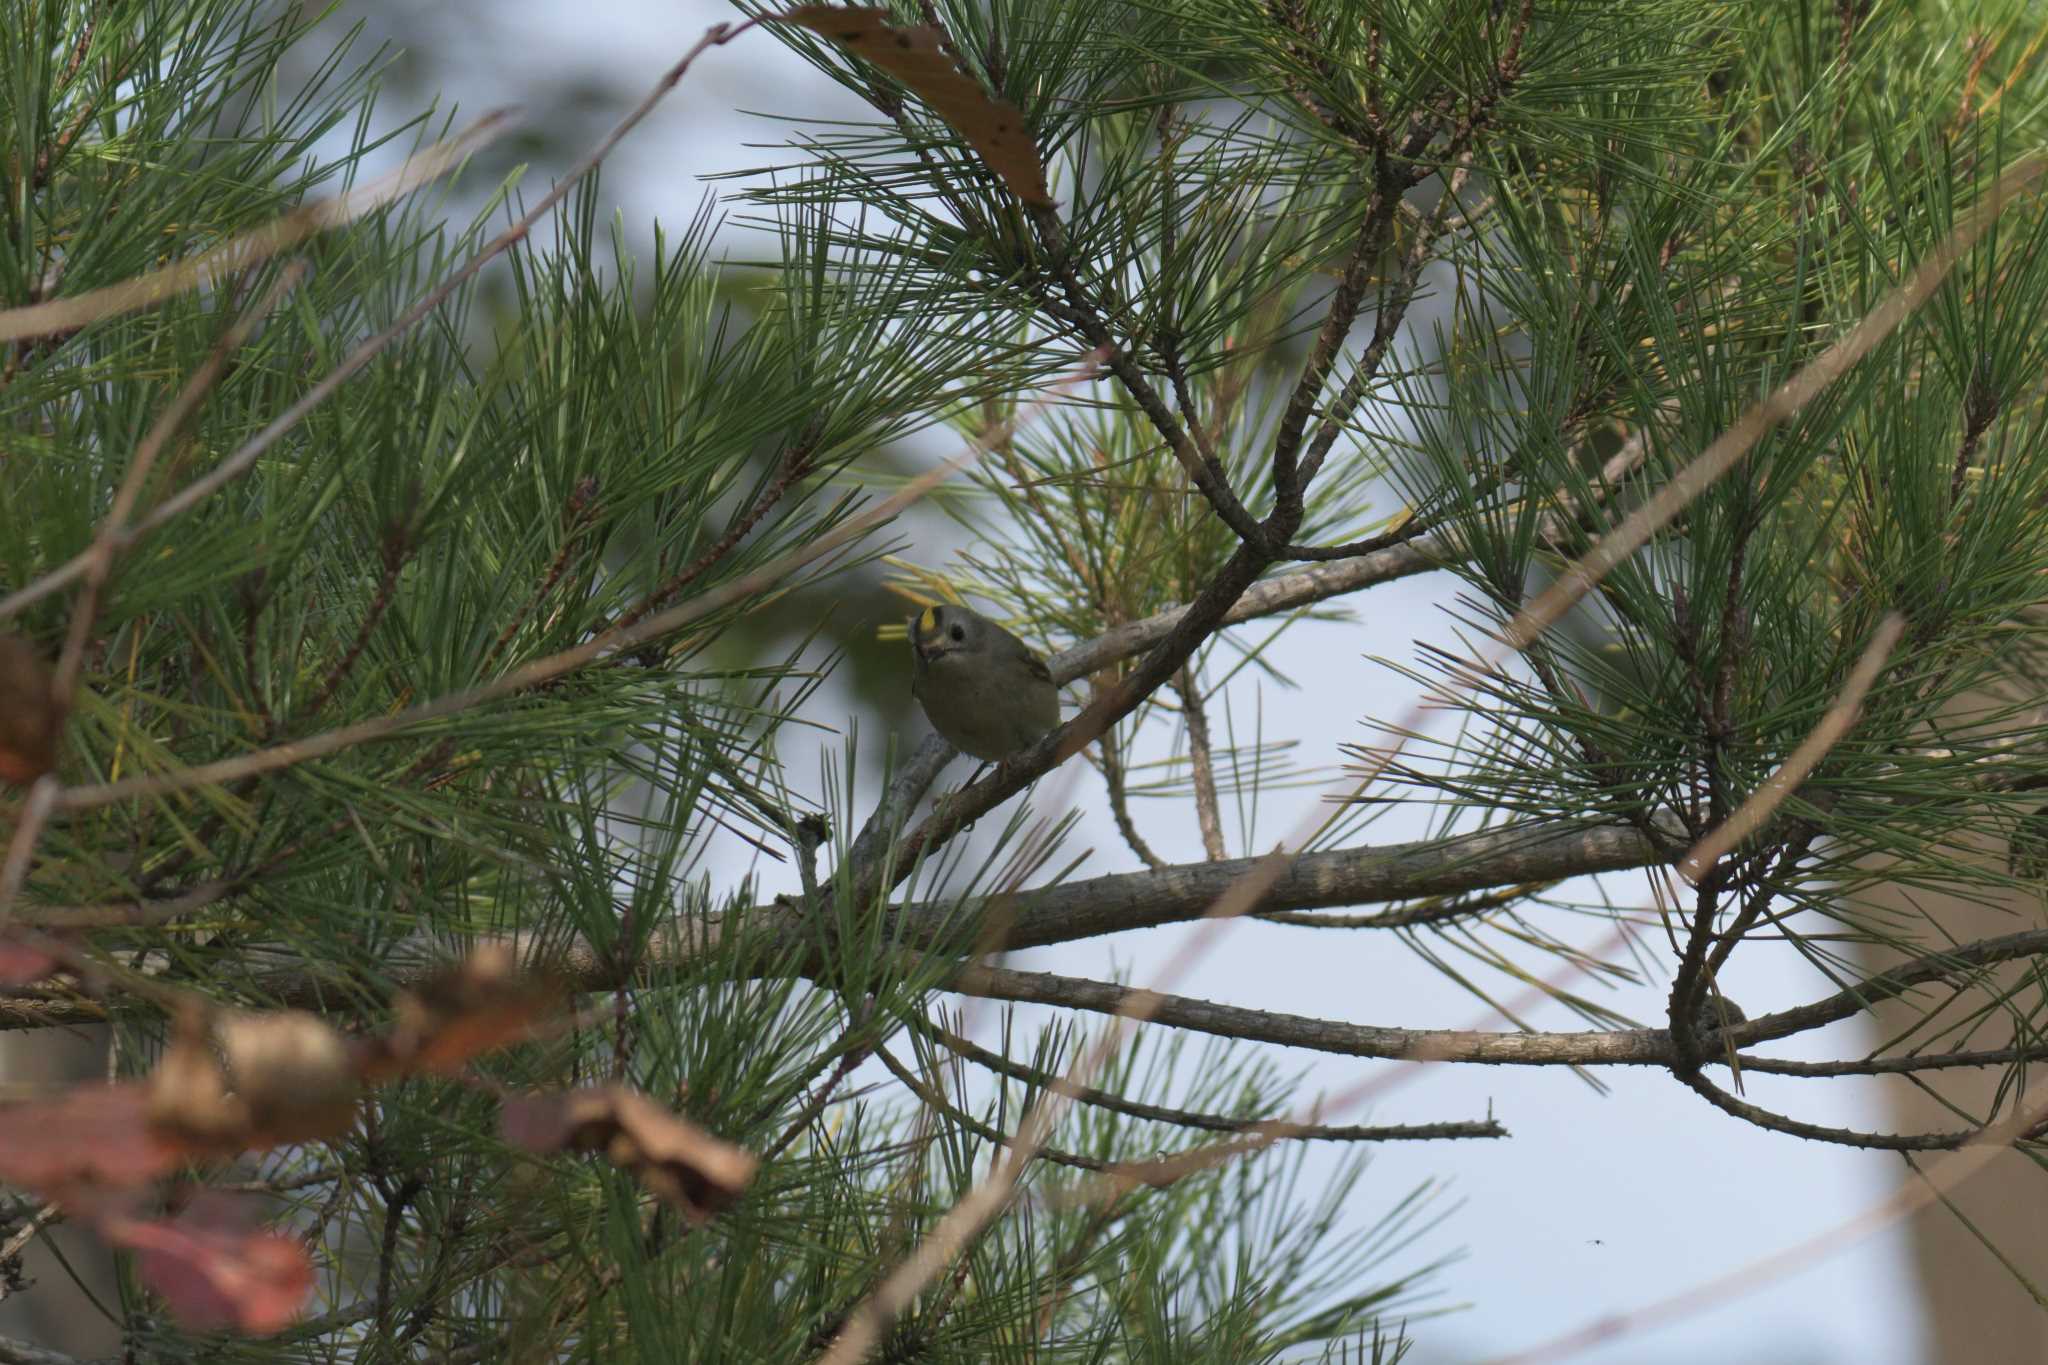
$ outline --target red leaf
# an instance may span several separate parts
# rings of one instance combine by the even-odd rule
[[[37,949],[18,943],[0,942],[0,986],[17,987],[34,983],[56,971],[61,965],[56,959]]]
[[[181,1144],[157,1132],[148,1121],[150,1103],[147,1087],[139,1082],[114,1085],[84,1084],[51,1099],[0,1107],[0,1180],[63,1198],[67,1189],[137,1186],[178,1168],[189,1156]]]
[[[172,1221],[152,1222],[126,1218],[104,1219],[101,1229],[110,1242],[136,1250],[143,1283],[160,1295],[185,1327],[194,1330],[229,1328],[256,1335],[270,1335],[290,1325],[300,1314],[313,1287],[314,1273],[309,1255],[297,1239],[249,1226],[226,1200],[206,1198]]]

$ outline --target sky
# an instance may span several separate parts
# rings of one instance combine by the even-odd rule
[[[1335,1091],[1387,1073],[1397,1077],[1354,1122],[1417,1122],[1496,1115],[1512,1133],[1511,1141],[1382,1145],[1354,1199],[1363,1226],[1424,1181],[1443,1182],[1446,1216],[1414,1249],[1414,1262],[1462,1256],[1437,1282],[1463,1310],[1417,1326],[1418,1365],[1490,1359],[1694,1286],[1847,1221],[1882,1200],[1905,1175],[1895,1157],[1774,1136],[1719,1113],[1661,1072],[1603,1072],[1604,1095],[1562,1069],[1422,1066],[1284,1053],[1281,1065],[1309,1067],[1309,1088]],[[521,101],[536,86],[592,92],[572,113],[581,142],[625,109],[606,93],[643,91],[708,25],[734,16],[709,0],[615,0],[601,7],[499,0],[406,11],[410,34],[443,58],[432,70],[445,95],[470,112]],[[1851,1241],[1709,1312],[1572,1357],[1586,1362],[1781,1362],[1916,1365],[1926,1357],[1905,1238],[1890,1231]],[[631,235],[650,241],[655,220],[680,227],[697,211],[712,176],[773,162],[789,127],[742,111],[815,119],[861,117],[860,108],[763,33],[713,51],[608,163],[604,187]],[[1479,1003],[1391,941],[1358,934],[1239,922],[1175,989],[1196,996],[1361,1024],[1501,1028]],[[1268,735],[1291,728],[1308,762],[1336,763],[1338,742],[1371,742],[1367,720],[1394,721],[1414,702],[1412,686],[1378,657],[1414,664],[1419,642],[1452,645],[1449,579],[1433,575],[1375,588],[1357,623],[1306,623],[1282,636],[1273,660],[1301,689],[1234,684],[1234,707],[1262,705]],[[1020,954],[1011,965],[1099,978],[1114,968],[1147,985],[1190,930],[1178,927]],[[1723,984],[1751,1015],[1811,999],[1828,989],[1791,953],[1760,948],[1737,955]],[[1774,1087],[1753,1076],[1751,1096],[1815,1122],[1871,1129],[1891,1126],[1874,1101],[1844,1082]],[[1112,831],[1097,780],[1083,770],[1067,788],[1087,813],[1080,842],[1100,850],[1083,875],[1136,867]],[[1200,843],[1186,812],[1164,803],[1136,814],[1160,853],[1173,862],[1200,858]],[[789,890],[736,843],[714,846],[713,880],[759,871],[765,892]],[[825,735],[815,757],[784,747],[793,782],[819,790],[841,741]],[[1660,1016],[1668,978],[1600,998],[1646,1023]],[[1268,795],[1260,832],[1276,837],[1312,806],[1313,791]],[[811,704],[810,717],[842,730],[853,700],[828,685]],[[1609,877],[1604,890],[1619,904],[1651,905],[1644,874]],[[1535,1028],[1580,1028],[1563,1008],[1544,1004],[1526,1017]],[[1424,829],[1388,820],[1369,831],[1374,843],[1421,836]],[[1839,1028],[1826,1037],[1834,1056],[1852,1055],[1866,1042]],[[872,772],[885,739],[868,726],[861,761]],[[939,564],[950,547],[933,534],[916,557]],[[761,247],[731,227],[724,238],[741,257]],[[1589,919],[1578,934],[1589,945],[1608,931]],[[941,778],[949,786],[967,779],[964,762]]]

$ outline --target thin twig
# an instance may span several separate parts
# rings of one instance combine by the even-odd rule
[[[46,774],[36,780],[22,806],[7,851],[4,863],[0,863],[0,919],[11,918],[5,914],[21,892],[41,832],[55,806],[61,787],[54,775]]]
[[[945,1116],[961,1127],[1000,1149],[1006,1148],[1010,1141],[1008,1135],[968,1114],[921,1080],[885,1048],[876,1048],[875,1055],[928,1109]],[[1053,1164],[1094,1172],[1108,1171],[1113,1163],[1102,1159],[1086,1157],[1049,1148],[1039,1148],[1031,1157]]]
[[[1164,870],[1168,865],[1149,845],[1137,829],[1130,813],[1123,758],[1119,752],[1117,733],[1113,731],[1104,734],[1096,746],[1112,819],[1125,843],[1146,866],[1155,872]]]
[[[62,1210],[58,1203],[50,1202],[43,1205],[0,1244],[0,1268],[16,1260],[39,1233],[52,1222],[61,1220]],[[0,1301],[9,1296],[4,1281],[0,1281]]]
[[[748,506],[736,514],[720,539],[688,566],[649,593],[612,623],[611,629],[625,630],[676,596],[726,556],[786,494],[791,486],[808,472],[823,427],[814,419],[792,446],[768,487]]]

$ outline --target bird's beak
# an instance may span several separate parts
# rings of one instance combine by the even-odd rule
[[[918,658],[928,663],[941,652],[942,633],[938,630],[935,612],[929,607],[909,622],[909,639]]]

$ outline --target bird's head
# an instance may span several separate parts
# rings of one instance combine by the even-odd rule
[[[954,606],[938,605],[925,608],[911,621],[909,632],[913,648],[922,661],[929,664],[955,651],[971,647],[980,622],[966,609]]]

